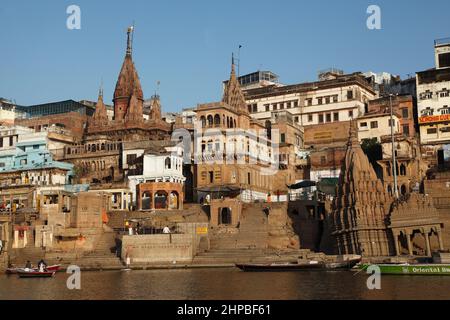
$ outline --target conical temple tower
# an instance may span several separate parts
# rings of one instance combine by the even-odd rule
[[[391,248],[386,221],[393,199],[386,191],[382,182],[378,179],[374,170],[367,157],[364,153],[357,139],[356,122],[353,121],[350,126],[350,136],[347,148],[345,160],[342,168],[332,213],[333,227],[333,234],[336,239],[337,251],[341,254],[360,254],[366,256],[387,256],[393,253]]]
[[[235,71],[234,56],[232,56],[231,73],[230,78],[225,87],[224,94],[222,100],[222,102],[226,103],[237,111],[243,112],[244,113],[248,113],[246,101],[241,89],[238,79],[237,79]]]

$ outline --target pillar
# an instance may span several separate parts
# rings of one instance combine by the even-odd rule
[[[431,249],[429,236],[429,232],[425,231],[424,236],[425,234],[426,246],[426,254],[427,256],[431,256]]]
[[[408,251],[409,255],[412,256],[413,254],[413,249],[411,239],[411,234],[407,233],[409,234],[406,234],[407,239]]]
[[[394,238],[395,252],[396,256],[399,256],[400,255],[399,248],[398,234],[394,233]]]
[[[120,209],[123,210],[124,208],[123,209],[124,199],[124,193],[122,190],[121,194],[120,203]]]
[[[439,244],[439,250],[443,251],[444,249],[443,241],[442,236],[441,230],[438,230],[437,232]]]

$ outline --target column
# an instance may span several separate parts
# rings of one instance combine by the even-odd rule
[[[121,194],[120,203],[120,209],[123,210],[124,208],[123,209],[124,199],[124,193],[122,190]]]
[[[425,231],[424,236],[425,234],[426,246],[426,254],[427,256],[431,256],[431,249],[429,236],[429,232],[427,231]]]
[[[442,236],[441,230],[438,230],[437,232],[439,244],[439,250],[443,251],[444,249],[443,241]]]
[[[395,232],[394,235],[394,241],[396,256],[399,256],[400,255],[399,250],[399,245],[398,236]]]
[[[406,234],[408,247],[408,252],[411,257],[413,254],[413,249],[411,239],[411,234],[407,233],[409,234]]]

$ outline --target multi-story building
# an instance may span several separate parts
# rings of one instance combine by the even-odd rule
[[[273,166],[276,150],[273,150],[271,142],[267,135],[267,129],[263,123],[252,118],[249,114],[245,100],[235,73],[235,66],[233,60],[230,78],[226,85],[222,101],[218,102],[199,105],[196,110],[198,129],[194,136],[194,173],[197,189],[197,199],[201,200],[209,197],[218,198],[223,196],[238,197],[243,201],[268,200],[273,192]]]
[[[252,73],[246,74],[238,77],[238,81],[242,90],[248,90],[252,89],[265,87],[270,86],[284,86],[279,83],[279,77],[271,71],[258,71]],[[224,88],[225,88],[229,80],[223,81]]]
[[[436,152],[441,159],[443,156],[443,145],[450,144],[450,45],[450,38],[435,41],[435,59],[436,63],[435,68],[419,72],[417,74],[418,116],[421,143],[424,147],[426,156],[431,159],[435,158]]]
[[[411,137],[416,137],[417,115],[417,111],[415,107],[415,100],[413,96],[409,95],[394,95],[390,97],[389,96],[369,101],[369,105],[368,109],[369,113],[390,113],[390,107],[392,102],[393,113],[399,116],[400,128],[401,133],[406,136]]]
[[[400,123],[400,116],[394,113],[391,120],[390,113],[380,113],[377,112],[373,113],[369,113],[357,119],[358,133],[358,140],[360,141],[374,139],[381,143],[381,137],[387,135],[391,135],[391,126],[393,126],[393,133],[396,134],[401,132]]]
[[[294,117],[294,121],[299,124],[306,127],[327,123],[348,121],[364,114],[367,110],[369,101],[376,98],[376,94],[368,80],[361,73],[343,74],[330,71],[321,73],[319,81],[315,82],[281,86],[274,85],[245,91],[245,97],[249,111],[252,117],[259,120],[266,120],[271,118],[271,112],[279,110],[289,110]]]

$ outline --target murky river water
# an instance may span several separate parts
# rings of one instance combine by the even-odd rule
[[[185,269],[181,270],[121,271],[81,272],[81,290],[68,290],[66,284],[69,274],[59,272],[53,279],[20,279],[15,275],[0,275],[0,299],[158,299],[179,300],[202,299],[221,299],[226,300],[241,299],[245,300],[266,299],[387,299],[391,300],[402,299],[431,299],[435,300],[450,299],[450,277],[410,276],[383,276],[381,280],[381,290],[368,290],[366,284],[368,275],[362,274],[355,275],[351,272],[292,272],[270,273],[245,273],[236,269]]]

